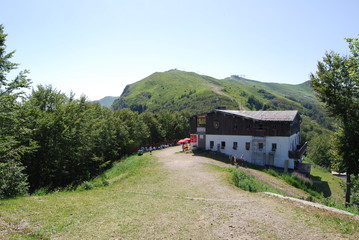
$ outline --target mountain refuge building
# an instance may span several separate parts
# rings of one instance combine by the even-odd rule
[[[250,111],[232,110],[216,109],[209,112],[189,117],[191,139],[191,143],[194,148],[198,147],[207,150],[217,151],[227,155],[231,155],[253,164],[265,166],[271,166],[279,168],[297,169],[301,164],[302,155],[306,152],[306,143],[301,145],[300,130],[300,123],[301,119],[298,111]]]

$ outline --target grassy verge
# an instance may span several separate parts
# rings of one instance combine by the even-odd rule
[[[213,164],[209,164],[212,168],[218,171],[224,171],[230,173],[230,178],[229,176],[227,180],[231,181],[235,186],[243,190],[251,192],[269,192],[286,195],[285,194],[284,192],[268,183],[263,179],[262,180],[260,176],[254,176],[250,174],[246,171],[235,168],[221,167]]]
[[[128,201],[128,196],[117,192],[116,186],[121,185],[127,186],[125,183],[128,178],[132,177],[136,178],[136,175],[146,175],[147,171],[154,163],[152,155],[146,154],[142,156],[137,156],[133,155],[114,164],[112,168],[107,171],[100,176],[79,186],[77,190],[56,192],[41,196],[33,196],[4,200],[0,201],[0,239],[46,239],[55,238],[61,236],[62,239],[82,239],[86,237],[87,239],[96,238],[97,232],[102,229],[105,232],[110,232],[112,229],[111,221],[117,218],[122,219],[126,218],[126,214],[115,210],[135,204]],[[76,236],[66,234],[76,232]],[[105,234],[107,240],[112,237]],[[122,202],[117,202],[120,198]],[[107,184],[103,184],[106,180]]]
[[[248,173],[242,170],[233,169],[232,172],[232,180],[235,185],[243,190],[251,192],[266,192],[264,191],[278,192],[273,188],[269,185],[262,181],[261,181]]]
[[[272,169],[267,169],[263,171],[273,176],[281,179],[291,185],[308,193],[313,197],[320,199],[322,198],[322,195],[318,192],[316,187],[311,180],[299,174],[293,173],[279,173],[276,171]],[[306,199],[312,201],[313,199],[311,198]]]
[[[298,174],[288,174],[280,173],[272,169],[244,162],[242,163],[242,167],[253,170],[259,171],[265,173],[282,180],[287,183],[296,188],[306,192],[311,195],[304,200],[319,202],[327,206],[336,208],[359,215],[358,209],[354,207],[350,207],[348,208],[344,206],[344,194],[342,186],[341,186],[344,180],[332,175],[328,170],[324,169],[312,163],[310,179]],[[246,176],[242,173],[233,173],[233,183],[237,186],[245,190],[252,191],[267,191],[287,195],[281,190],[276,188],[276,187],[266,183],[266,180],[261,178],[258,174],[251,174],[252,178]],[[195,151],[194,153],[198,155],[202,155],[225,163],[229,163],[228,156],[217,152],[207,151]]]
[[[322,192],[325,197],[329,197],[333,200],[337,202],[344,202],[344,189],[342,185],[345,183],[345,178],[341,178],[333,175],[330,171],[319,166],[311,162],[306,159],[306,162],[311,163],[311,177],[315,182],[314,184],[318,186],[318,189],[321,189]],[[320,183],[326,183],[329,187],[324,186]]]

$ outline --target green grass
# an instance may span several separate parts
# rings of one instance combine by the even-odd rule
[[[313,197],[314,197],[321,200],[322,196],[316,187],[311,180],[299,174],[293,173],[279,173],[276,171],[272,169],[266,169],[263,171],[286,182],[294,187],[302,190],[308,193]]]
[[[237,187],[243,190],[251,192],[270,192],[285,195],[285,193],[279,189],[267,183],[264,179],[260,179],[261,177],[257,175],[258,176],[254,176],[243,170],[238,169],[234,167],[222,167],[217,165],[211,164],[209,164],[212,168],[218,171],[226,172],[230,173],[227,178],[228,182],[229,181]],[[221,154],[214,154],[215,158],[223,162],[229,162],[226,157]]]
[[[192,114],[212,110],[217,106],[217,97],[221,103],[231,108],[237,108],[238,106],[228,98],[217,94],[212,91],[211,84],[219,85],[220,84],[219,80],[206,76],[199,75],[195,73],[175,70],[171,70],[160,73],[155,73],[133,84],[129,85],[128,89],[119,99],[114,102],[115,109],[119,109],[125,105],[132,109],[136,109],[138,105],[145,106],[147,110],[152,111],[167,110],[174,111],[187,110]],[[207,102],[204,106],[203,102]]]
[[[311,164],[311,176],[314,180],[318,180],[324,182],[325,182],[330,186],[329,190],[323,190],[323,193],[324,191],[326,197],[330,197],[335,201],[340,202],[344,202],[344,190],[342,186],[343,183],[345,183],[345,178],[342,178],[335,176],[329,171],[328,170],[316,165],[312,163]]]
[[[322,204],[332,207],[340,209],[346,211],[359,215],[359,211],[358,208],[354,206],[350,207],[345,207],[344,194],[345,194],[344,187],[346,181],[345,177],[339,177],[335,176],[328,170],[319,166],[314,164],[308,159],[305,161],[312,163],[311,172],[311,178],[318,181],[313,183],[323,194],[325,198],[322,198]]]
[[[323,117],[324,111],[320,106],[312,90],[307,83],[297,85],[260,82],[246,79],[228,78],[221,80],[191,72],[187,72],[176,70],[171,70],[164,72],[157,72],[133,84],[129,85],[119,99],[114,102],[115,109],[126,107],[143,110],[143,106],[150,111],[169,110],[173,111],[186,110],[193,114],[205,112],[215,109],[218,105],[227,107],[227,109],[239,109],[238,102],[242,108],[246,108],[248,97],[252,95],[262,103],[271,106],[271,110],[280,109],[293,109],[300,110],[302,113],[315,118]],[[275,98],[267,98],[271,96]]]
[[[133,155],[119,162],[102,175],[95,179],[86,183],[91,185],[90,189],[86,191],[82,188],[72,191],[55,192],[45,195],[24,197],[0,201],[0,239],[7,239],[150,239],[179,239],[215,239],[216,226],[223,223],[224,219],[230,219],[230,215],[234,211],[224,212],[230,208],[241,208],[241,205],[233,205],[225,202],[219,203],[208,201],[198,201],[186,199],[180,196],[204,197],[195,194],[200,190],[192,185],[181,184],[181,180],[170,171],[157,161],[154,156],[146,153],[142,156]],[[335,231],[339,230],[346,234],[354,234],[359,227],[355,221],[344,218],[341,224],[336,216],[323,216],[313,217],[313,212],[305,213],[297,212],[304,219],[315,219],[317,225],[329,228],[334,224]],[[218,166],[210,163],[210,173],[217,174],[228,179],[237,169]],[[285,204],[279,207],[291,212],[302,209]],[[108,182],[107,186],[102,185],[104,180]],[[201,188],[202,193],[207,191]],[[212,193],[207,193],[209,198]],[[263,183],[259,183],[260,189]]]
[[[286,174],[280,173],[272,169],[261,166],[255,165],[245,162],[242,167],[262,172],[273,176],[284,181],[289,184],[310,194],[311,197],[307,197],[306,200],[319,202],[327,206],[332,207],[353,213],[359,215],[358,209],[354,207],[345,207],[344,202],[344,191],[341,185],[346,180],[332,175],[328,170],[314,164],[312,163],[310,179],[294,174]],[[258,175],[250,180],[257,182],[253,184],[253,189],[261,189],[257,192],[266,191],[286,195],[286,193],[268,184],[263,184],[260,182],[265,182],[265,179],[259,179],[262,178]],[[225,163],[229,163],[228,156],[217,152],[196,150],[194,154],[205,156]],[[245,190],[251,189],[250,181],[246,179],[244,185]],[[234,181],[233,182],[236,186],[239,184]],[[258,185],[264,185],[259,187]],[[268,190],[261,190],[266,189]]]
[[[149,173],[148,169],[154,164],[154,157],[148,154],[141,156],[134,155],[114,164],[112,168],[93,180],[86,182],[74,191],[70,191],[54,192],[46,195],[46,190],[39,191],[38,194],[32,196],[6,200],[0,202],[1,211],[0,218],[8,224],[5,225],[14,226],[8,229],[4,239],[49,239],[49,236],[59,233],[66,235],[67,232],[78,232],[78,236],[67,236],[66,239],[81,239],[81,232],[88,236],[95,236],[98,229],[92,225],[96,224],[95,220],[99,221],[99,229],[107,227],[100,225],[101,221],[105,224],[109,224],[110,220],[117,217],[126,217],[120,212],[108,212],[112,209],[120,209],[128,205],[131,206],[136,203],[129,203],[128,198],[116,192],[116,186],[122,183],[127,179],[134,176]],[[116,207],[114,206],[116,198],[123,198],[123,202]],[[104,186],[103,181],[108,181],[108,186]],[[87,226],[92,226],[90,229],[82,229]],[[0,227],[4,228],[4,226],[0,224]]]
[[[243,190],[251,192],[262,192],[267,191],[269,186],[268,186],[263,182],[252,176],[246,172],[241,170],[233,169],[232,174],[232,180],[235,186],[239,187]]]

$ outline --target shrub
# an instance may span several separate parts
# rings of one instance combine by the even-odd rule
[[[351,187],[351,201],[352,207],[357,208],[358,211],[359,209],[359,176],[351,175],[352,182]]]
[[[49,188],[45,187],[44,188],[40,188],[38,189],[33,193],[30,195],[37,196],[43,196],[49,194],[47,193],[51,193],[50,192]]]
[[[314,186],[312,181],[309,179],[295,172],[291,174],[282,174],[278,176],[289,184],[304,191],[308,193],[312,196],[317,198],[320,199],[322,198],[322,195],[316,191],[315,186]]]
[[[267,169],[263,172],[267,172],[266,173],[271,175],[275,177],[279,177],[280,176],[278,172],[277,172],[273,169]]]
[[[82,184],[81,188],[84,190],[90,190],[94,188],[93,184],[91,182],[87,181],[86,181]]]
[[[247,172],[243,171],[234,170],[233,173],[232,179],[235,185],[243,190],[252,192],[256,192],[260,191],[260,184],[259,184],[257,179],[254,177],[248,174]]]
[[[29,188],[27,180],[27,175],[26,175],[22,172],[24,168],[21,164],[14,161],[10,161],[5,163],[0,163],[0,199],[9,198],[27,194]]]

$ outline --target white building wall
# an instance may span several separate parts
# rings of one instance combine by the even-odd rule
[[[287,166],[291,169],[294,169],[294,161],[293,159],[289,159],[288,152],[289,151],[291,146],[291,142],[290,137],[281,137],[278,136],[274,137],[268,137],[266,138],[267,146],[266,151],[267,153],[271,152],[273,153],[274,157],[274,165],[275,167],[284,168],[285,166],[285,160],[289,160],[289,165]],[[277,147],[276,151],[272,152],[272,146],[273,142],[274,143],[278,146]]]
[[[246,161],[251,163],[263,165],[268,164],[270,157],[270,152],[274,158],[272,163],[275,167],[284,168],[285,166],[285,160],[289,160],[289,168],[294,170],[294,160],[288,158],[288,151],[295,150],[297,145],[300,141],[299,134],[293,134],[293,135],[289,137],[279,137],[281,136],[259,138],[251,136],[244,136],[222,135],[206,135],[206,143],[205,148],[206,150],[219,151],[227,155],[237,156],[239,159],[243,155]],[[263,142],[263,150],[258,150],[258,142]],[[238,146],[237,149],[233,149],[233,142],[238,142]],[[262,162],[254,158],[258,158],[258,156],[263,156],[264,160]],[[272,151],[272,144],[275,143],[277,147],[275,151]],[[225,148],[221,149],[221,143],[223,140],[225,143]],[[248,151],[246,148],[246,144],[248,141],[250,144],[250,148]],[[210,148],[210,143],[212,140],[214,143],[213,148]]]
[[[292,134],[294,135],[290,136],[290,141],[291,145],[290,147],[290,151],[296,150],[298,144],[300,144],[300,135],[299,133],[295,133],[297,134]]]
[[[218,151],[218,143],[219,145],[219,151],[227,155],[238,156],[236,157],[240,158],[242,154],[246,161],[251,162],[252,154],[251,155],[251,151],[252,145],[250,149],[251,150],[246,150],[245,147],[246,142],[250,142],[251,146],[252,144],[252,136],[244,136],[222,135],[206,135],[206,150]],[[224,149],[221,149],[221,144],[222,140],[226,142],[226,145]],[[238,142],[238,146],[237,149],[233,149],[233,142]],[[214,146],[211,150],[210,145],[210,141],[214,141]]]

